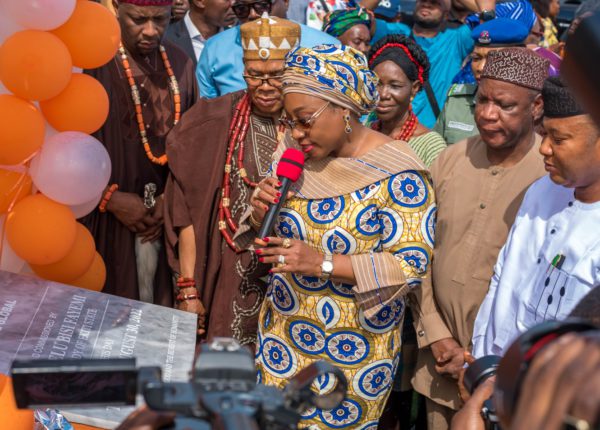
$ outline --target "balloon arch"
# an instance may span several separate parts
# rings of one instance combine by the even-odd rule
[[[0,269],[15,272],[32,272],[41,278],[96,290],[102,289],[105,281],[105,268],[91,235],[76,219],[86,215],[96,207],[110,178],[111,165],[108,153],[100,142],[90,135],[100,128],[108,117],[109,101],[105,88],[96,80],[81,71],[102,66],[114,57],[120,42],[120,28],[113,14],[101,5],[87,0],[2,0],[0,7]]]

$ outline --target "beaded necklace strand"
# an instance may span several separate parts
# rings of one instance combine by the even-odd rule
[[[125,49],[121,43],[119,50],[122,64],[130,86],[132,99],[135,106],[136,118],[144,150],[148,158],[151,162],[162,166],[168,163],[166,154],[157,157],[152,153],[146,131],[146,125],[143,118],[140,94],[139,90],[133,76]],[[173,96],[175,108],[174,120],[173,127],[179,122],[181,114],[181,97],[178,83],[168,58],[165,48],[161,44],[159,48],[163,63],[167,72],[169,79],[169,86]]]
[[[231,201],[230,197],[231,193],[231,177],[233,157],[237,146],[238,150],[236,163],[240,175],[245,185],[252,189],[256,187],[257,183],[250,180],[243,163],[245,143],[246,137],[250,122],[250,118],[251,108],[249,95],[245,94],[236,105],[234,113],[229,129],[229,136],[230,136],[224,173],[223,184],[219,206],[218,227],[223,238],[229,247],[236,253],[243,252],[234,243],[232,237],[238,231],[238,226],[234,220],[230,209]],[[282,131],[278,131],[278,141]],[[229,234],[228,227],[231,232]]]
[[[412,108],[409,108],[408,115],[407,119],[404,122],[400,131],[397,135],[391,137],[396,140],[400,140],[408,142],[412,137],[417,128],[418,122],[416,115],[413,113]],[[377,121],[372,125],[372,129],[377,131],[381,131],[381,121]]]

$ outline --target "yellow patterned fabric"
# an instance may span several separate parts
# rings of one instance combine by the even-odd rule
[[[332,410],[312,410],[305,414],[300,426],[323,429],[342,428],[375,430],[392,385],[394,375],[400,360],[400,331],[404,317],[406,295],[411,287],[417,287],[431,260],[436,206],[429,175],[426,171],[404,170],[346,195],[314,200],[296,196],[288,199],[279,216],[275,229],[277,236],[302,240],[321,253],[350,255],[358,285],[361,277],[373,275],[380,287],[390,287],[389,283],[404,283],[406,287],[394,299],[383,304],[375,315],[368,316],[359,305],[355,295],[359,290],[356,286],[292,274],[276,274],[272,276],[259,319],[259,333],[256,357],[259,381],[265,384],[283,387],[299,371],[317,360],[323,359],[339,367],[348,379],[348,395],[340,406]],[[322,394],[332,389],[332,382],[324,376],[314,388]],[[401,271],[401,277],[391,274]]]

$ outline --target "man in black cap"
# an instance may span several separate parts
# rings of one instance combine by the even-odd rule
[[[502,355],[516,337],[534,325],[547,320],[560,320],[565,318],[579,301],[595,286],[600,284],[600,171],[600,131],[559,78],[548,78],[542,92],[545,108],[543,124],[546,134],[540,148],[548,174],[532,184],[524,198],[506,243],[500,253],[488,293],[479,311],[475,324],[473,340],[473,356],[478,357],[490,354]]]

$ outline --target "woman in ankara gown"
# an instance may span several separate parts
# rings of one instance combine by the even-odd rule
[[[400,334],[408,294],[418,299],[421,281],[431,260],[435,201],[428,172],[410,146],[361,125],[359,118],[377,104],[377,77],[369,70],[365,56],[352,48],[323,45],[312,49],[298,48],[288,55],[283,81],[284,106],[288,116],[284,119],[294,139],[286,139],[286,145],[302,149],[307,157],[304,170],[279,215],[274,236],[261,239],[269,245],[255,248],[262,262],[273,264],[266,298],[261,308],[256,362],[261,383],[282,387],[303,368],[318,360],[326,360],[343,371],[348,381],[348,392],[342,403],[332,410],[311,409],[304,414],[301,425],[313,428],[376,428],[399,362]],[[246,214],[235,240],[242,246],[254,240],[268,205],[277,199],[277,178],[266,178],[251,198],[252,210]],[[332,379],[326,376],[319,379],[316,390],[324,394],[332,389]],[[276,152],[275,161],[282,155],[283,147]]]

